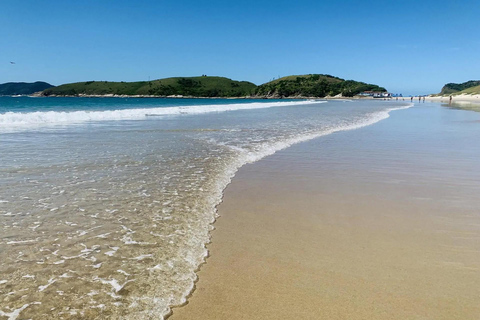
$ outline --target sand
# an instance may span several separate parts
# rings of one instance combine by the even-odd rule
[[[451,107],[461,109],[475,111],[480,112],[480,94],[473,95],[461,94],[459,95],[452,95],[452,99],[450,102],[450,96],[432,96],[426,97],[426,101],[431,102],[436,102],[440,103],[447,104]]]
[[[473,95],[467,94],[462,94],[458,95],[452,95],[452,102],[467,102],[480,103],[480,95],[478,94],[471,94]],[[450,98],[449,94],[445,96],[427,96],[425,100],[429,101],[447,103],[449,103],[450,99]]]
[[[442,130],[444,112],[475,114],[456,110],[442,110],[438,117],[438,127],[424,128],[420,119],[407,126],[401,123],[411,120],[391,118],[368,128],[336,134],[292,147],[240,170],[226,191],[224,201],[218,208],[221,216],[216,222],[209,247],[210,255],[198,274],[199,280],[187,305],[173,309],[173,319],[480,319],[480,216],[478,212],[479,166],[473,167],[480,152],[473,142],[463,141],[462,146],[472,152],[459,158],[450,155],[461,152],[457,143],[448,143],[449,130]],[[407,111],[412,119],[439,107],[421,106],[422,110]],[[455,116],[446,128],[466,127]],[[456,169],[441,173],[460,160],[465,159]],[[480,133],[476,127],[468,127],[468,134]],[[423,133],[419,143],[408,141]]]

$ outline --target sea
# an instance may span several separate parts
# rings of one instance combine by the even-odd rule
[[[215,207],[222,201],[223,192],[239,168],[300,142],[346,130],[353,130],[374,124],[389,117],[389,113],[412,107],[409,101],[359,100],[285,100],[133,98],[0,97],[0,319],[163,319],[169,315],[172,307],[184,304],[194,289],[198,271],[208,256],[207,246],[218,215]]]

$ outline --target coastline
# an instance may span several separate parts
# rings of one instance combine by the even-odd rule
[[[447,105],[452,108],[460,109],[464,110],[480,112],[480,94],[473,95],[461,94],[459,95],[452,95],[452,99],[450,102],[450,96],[430,96],[426,97],[426,101],[433,102],[442,103],[443,105]]]
[[[480,94],[471,94],[473,95],[466,94],[462,94],[458,95],[452,94],[452,95],[434,96],[430,95],[425,97],[427,101],[437,102],[444,103],[449,103],[450,101],[450,96],[452,97],[452,102],[455,103],[461,102],[480,103]]]
[[[47,154],[56,154],[57,147],[45,148],[42,140],[51,140],[63,146],[63,132],[82,132],[75,137],[79,148],[73,150],[78,157],[60,157],[73,166],[98,158],[108,141],[116,141],[102,162],[85,170],[90,186],[103,190],[102,199],[112,199],[111,203],[122,210],[128,221],[122,221],[121,234],[108,237],[108,233],[116,229],[107,224],[93,234],[83,234],[85,223],[96,223],[97,216],[75,214],[77,206],[84,209],[82,201],[74,203],[73,209],[65,198],[54,199],[49,207],[55,210],[42,221],[37,220],[37,215],[21,219],[25,227],[18,227],[32,233],[12,234],[19,246],[8,247],[5,256],[14,256],[10,252],[27,248],[35,255],[57,262],[56,254],[43,252],[35,249],[49,245],[54,241],[64,248],[60,254],[69,258],[83,248],[62,245],[73,239],[103,248],[97,252],[87,253],[99,261],[95,266],[85,265],[82,259],[68,261],[68,268],[80,276],[65,280],[61,277],[65,265],[50,263],[47,275],[40,264],[23,271],[20,259],[18,268],[5,263],[5,268],[21,270],[20,277],[26,274],[35,276],[35,283],[29,282],[33,292],[37,291],[36,283],[45,284],[55,280],[55,286],[35,297],[23,296],[26,302],[43,302],[28,308],[22,315],[26,318],[41,314],[51,314],[52,307],[75,308],[80,313],[87,309],[88,314],[123,315],[127,318],[166,314],[169,306],[181,304],[193,286],[197,268],[207,254],[204,244],[209,242],[211,225],[224,190],[237,168],[246,163],[255,161],[289,145],[337,130],[350,130],[388,117],[387,111],[394,105],[380,100],[378,107],[369,102],[358,103],[366,108],[358,108],[356,103],[333,102],[323,105],[321,101],[271,101],[267,105],[307,105],[301,108],[265,109],[262,105],[258,111],[233,113],[223,112],[211,116],[171,117],[170,121],[145,121],[100,123],[98,130],[93,126],[71,126],[65,130],[62,125],[59,131],[47,129],[50,139],[41,134],[31,150],[42,159]],[[58,112],[32,113],[46,125],[61,123],[79,123],[81,119],[123,119],[121,110],[115,112],[115,117],[106,118],[103,112],[90,112],[86,118],[77,117],[78,113],[67,114],[76,117],[64,119],[66,114],[59,110],[61,117],[56,121]],[[66,240],[52,239],[45,230],[51,229],[49,223],[57,224],[58,218],[72,215],[69,224],[64,227]],[[140,161],[125,174],[115,165],[116,155],[131,157]],[[6,272],[1,280],[6,280],[18,296],[22,293],[15,286],[25,289],[24,279]],[[54,100],[14,99],[8,102],[19,103],[19,109],[25,111],[21,104],[57,104]],[[38,231],[26,229],[37,221],[42,224],[42,238],[38,238],[38,246],[29,242]],[[66,183],[61,177],[55,183],[68,194],[76,193],[77,188]],[[125,194],[132,190],[138,190],[139,185],[145,186],[146,193],[133,201]],[[109,280],[119,283],[122,297],[111,297]],[[115,211],[105,210],[99,205],[103,219],[117,221]],[[220,147],[222,143],[245,147],[244,151],[252,148],[254,152],[238,152],[234,149]],[[112,176],[117,181],[133,180],[132,183],[105,187]],[[9,212],[17,203],[2,201],[2,213]],[[17,189],[10,186],[11,191],[4,191],[1,200],[13,198]],[[5,163],[11,163],[16,154],[5,148]],[[68,288],[75,290],[69,295],[57,295],[55,289]],[[89,103],[113,103],[118,107],[120,100],[101,101],[92,99]],[[90,306],[111,304],[103,310],[90,310]],[[14,299],[6,308],[13,310],[20,306]],[[93,301],[88,293],[92,288],[99,292]],[[170,184],[169,175],[172,171],[178,177]],[[3,235],[9,242],[12,236],[8,229]],[[178,114],[188,113],[188,109],[177,107]],[[34,120],[26,112],[20,120]],[[327,118],[328,126],[322,125],[329,111],[334,114]],[[143,118],[145,111],[140,107],[136,114]],[[127,102],[152,104],[156,101],[132,101]],[[86,100],[70,99],[69,103],[82,103]],[[182,156],[193,159],[185,165]],[[257,103],[245,109],[254,109],[262,104]],[[250,129],[238,132],[230,127]],[[96,175],[100,170],[101,174],[106,180],[99,179]],[[71,221],[80,227],[70,229]],[[95,213],[95,206],[84,210]],[[177,195],[188,198],[178,202]],[[146,215],[136,214],[139,207]],[[214,111],[213,105],[203,111]],[[24,178],[23,172],[19,177],[19,184]],[[168,202],[174,199],[176,203],[170,206]],[[164,205],[158,212],[158,202]],[[312,129],[303,130],[307,123]],[[45,170],[45,177],[50,177],[49,171]],[[11,137],[23,136],[14,132]],[[122,284],[126,285],[126,292],[121,289]],[[322,104],[320,109],[311,104]],[[168,187],[159,188],[159,182]],[[82,184],[77,190],[86,190]],[[75,233],[82,232],[77,240]],[[112,304],[121,299],[122,304]],[[220,111],[228,111],[222,105]],[[176,220],[170,223],[172,215]],[[156,298],[163,297],[163,303]],[[111,247],[119,248],[110,252]],[[156,158],[171,154],[166,158]],[[192,182],[191,177],[199,177]]]
[[[68,95],[52,95],[46,96],[39,93],[36,93],[31,95],[15,95],[10,97],[31,97],[54,98],[63,97],[98,98],[146,98],[169,99],[233,99],[231,100],[240,99],[263,99],[267,100],[274,99],[314,99],[337,100],[349,99],[356,100],[385,100],[380,98],[376,99],[369,96],[361,96],[345,97],[340,95],[336,96],[314,97],[316,96],[292,96],[288,97],[278,96],[252,96],[230,97],[209,97],[195,96],[173,95],[166,96],[156,95],[119,95],[115,94],[93,95],[86,94]],[[459,95],[452,95],[452,102],[457,103],[480,103],[480,95],[478,94],[472,95],[463,94]],[[450,99],[450,95],[440,96],[429,95],[424,97],[426,101],[442,103],[449,103]],[[403,101],[409,102],[408,101],[410,97],[398,97]],[[387,98],[391,101],[401,101],[394,98]],[[414,103],[418,100],[418,96],[414,96]]]
[[[449,195],[452,182],[448,176],[441,177],[450,183],[445,186],[432,184],[439,177],[429,176],[412,187],[404,178],[380,169],[385,165],[380,158],[369,164],[367,157],[360,166],[367,171],[377,172],[376,177],[365,181],[364,172],[355,168],[357,157],[351,154],[346,158],[338,158],[343,143],[349,139],[373,138],[380,123],[355,132],[343,132],[296,145],[258,162],[241,168],[224,193],[224,199],[218,208],[220,217],[214,225],[208,259],[197,274],[199,278],[193,293],[183,307],[174,307],[171,319],[271,319],[299,316],[303,318],[360,319],[397,319],[425,317],[442,318],[456,317],[460,313],[465,320],[480,311],[475,302],[480,278],[473,273],[480,268],[480,261],[469,253],[475,249],[466,222],[478,222],[478,217],[472,217],[468,209],[455,207],[453,202],[446,206],[440,195]],[[386,154],[376,154],[394,160],[396,146],[390,146]],[[324,159],[315,151],[325,147],[334,153]],[[407,167],[415,172],[424,160],[418,159]],[[453,207],[462,214],[457,218],[448,211]],[[453,246],[459,249],[454,252],[444,248]],[[360,145],[356,151],[367,153]],[[464,112],[447,109],[441,112]],[[389,124],[381,123],[384,131]],[[342,172],[346,165],[348,174]],[[392,186],[388,181],[397,181]]]
[[[55,98],[62,97],[66,97],[73,98],[77,97],[84,98],[147,98],[170,99],[233,99],[231,100],[240,99],[253,99],[258,100],[283,99],[287,100],[302,99],[311,99],[342,100],[346,99],[361,100],[365,100],[374,99],[373,97],[353,96],[355,97],[332,96],[321,97],[303,96],[292,96],[288,97],[276,96],[252,96],[230,97],[208,97],[194,96],[172,95],[167,96],[151,95],[118,95],[114,94],[96,95],[79,94],[77,95],[51,95],[47,96],[34,94],[32,95],[24,95],[22,96],[29,97]],[[19,97],[17,96],[11,96],[14,97]]]

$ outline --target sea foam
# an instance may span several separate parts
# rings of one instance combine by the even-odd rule
[[[287,148],[295,144],[307,141],[337,132],[354,130],[369,126],[386,119],[390,117],[390,112],[400,110],[411,108],[415,104],[409,104],[404,106],[390,108],[380,111],[372,113],[363,118],[353,122],[327,129],[306,133],[280,141],[270,143],[266,143],[260,148],[252,152],[233,146],[233,148],[239,152],[238,156],[235,161],[231,162],[220,179],[216,181],[217,186],[215,192],[209,197],[214,209],[212,218],[209,224],[213,224],[218,216],[217,209],[218,204],[222,201],[223,193],[226,187],[232,180],[239,169],[246,164],[256,162],[279,151]],[[187,301],[187,297],[191,294],[195,287],[195,283],[197,276],[195,272],[194,276],[190,275],[190,285],[184,288],[181,296],[177,297],[168,304],[163,304],[158,306],[158,310],[162,315],[162,319],[170,313],[172,306],[178,306],[183,304]],[[205,262],[208,255],[208,251],[205,244],[203,244],[203,252],[198,253],[197,257],[188,259],[191,265],[197,270],[201,264]],[[162,265],[156,265],[149,271],[159,270],[163,270]]]
[[[101,315],[103,311],[99,306],[107,306],[108,311],[124,313],[128,309],[125,319],[147,318],[162,319],[171,312],[171,306],[184,304],[195,286],[196,272],[208,255],[206,244],[210,242],[210,232],[217,215],[216,206],[221,202],[224,190],[239,168],[297,143],[339,131],[352,130],[372,124],[389,117],[389,112],[411,106],[392,108],[385,103],[380,110],[367,107],[365,111],[347,104],[331,102],[324,108],[285,108],[285,112],[272,112],[257,121],[255,115],[239,119],[234,125],[220,121],[217,130],[189,133],[174,141],[178,146],[160,141],[156,144],[147,141],[156,141],[163,133],[152,136],[142,135],[147,143],[131,143],[126,132],[125,136],[129,146],[124,149],[127,155],[139,155],[135,162],[124,162],[124,167],[118,166],[114,152],[103,170],[101,164],[81,167],[83,163],[76,160],[64,170],[68,179],[70,173],[76,177],[70,181],[55,180],[57,197],[48,189],[45,193],[28,194],[39,206],[38,212],[46,211],[45,218],[39,214],[32,215],[28,224],[41,223],[41,230],[6,238],[4,247],[12,253],[33,246],[45,248],[30,258],[38,264],[46,264],[55,277],[37,272],[35,281],[17,282],[7,274],[2,275],[1,285],[22,288],[29,284],[35,294],[31,299],[42,297],[43,306],[27,309],[15,304],[3,307],[4,315],[16,317],[22,312],[25,319],[44,312],[68,318],[64,310],[51,311],[51,306],[68,305],[72,314],[86,310]],[[179,122],[197,121],[196,117],[183,117],[183,115],[234,110],[268,108],[277,106],[314,105],[317,101],[239,104],[233,105],[130,109],[109,112],[131,112],[143,119],[179,114]],[[62,208],[65,195],[75,194],[70,207]],[[14,200],[0,204],[0,212],[9,212]],[[75,295],[61,289],[68,279],[68,285],[77,288]],[[43,230],[63,231],[66,236],[47,234],[43,235]],[[24,127],[56,125],[60,122],[27,124]],[[43,180],[39,177],[33,191],[42,191]],[[144,191],[152,194],[152,200],[140,196]],[[51,216],[65,215],[57,224]],[[106,116],[104,111],[92,111],[88,113]],[[90,181],[89,189],[82,185],[83,181]],[[105,177],[105,184],[99,184],[101,175]],[[25,295],[18,289],[15,298]],[[5,194],[2,199],[16,199]],[[83,121],[104,121],[104,118]],[[123,201],[115,192],[122,192]],[[77,179],[80,173],[86,174],[83,178]],[[78,123],[72,120],[64,125]],[[60,208],[52,213],[51,207]],[[151,291],[144,290],[152,284]],[[341,104],[348,111],[343,113]],[[45,266],[38,266],[38,270],[43,270]],[[6,221],[14,220],[9,216]]]
[[[244,103],[213,105],[196,105],[172,107],[142,108],[138,108],[115,110],[91,111],[87,110],[71,111],[65,111],[7,112],[0,115],[0,131],[14,131],[49,126],[59,125],[80,124],[88,122],[128,120],[140,120],[171,115],[189,115],[231,111],[268,108],[323,103],[327,101],[289,101],[287,102],[264,102]]]

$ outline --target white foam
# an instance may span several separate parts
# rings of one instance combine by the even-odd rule
[[[16,244],[20,244],[31,243],[36,242],[39,240],[37,239],[33,240],[29,240],[15,241],[10,241],[5,244],[9,245]]]
[[[56,279],[52,278],[50,279],[49,279],[47,284],[43,286],[39,286],[38,289],[39,292],[43,292],[46,289],[51,285],[57,281]]]
[[[92,290],[86,295],[91,297],[99,294],[99,292],[94,290]]]
[[[145,259],[152,259],[153,257],[153,255],[151,254],[146,254],[138,256],[130,259],[133,260],[141,261]]]
[[[125,276],[129,276],[131,275],[123,270],[120,269],[116,271],[118,272],[125,275]]]
[[[29,227],[32,231],[35,231],[39,226],[40,228],[41,223],[39,222],[34,222],[35,226]]]
[[[84,253],[74,256],[61,256],[61,258],[65,260],[69,260],[79,258],[84,258],[90,254],[88,253]]]
[[[88,253],[96,251],[100,248],[100,245],[93,245],[90,250],[85,244],[81,243],[80,245],[81,245],[85,248],[80,251],[80,252],[84,253]]]
[[[325,103],[327,101],[289,101],[287,102],[266,102],[244,103],[216,105],[198,105],[175,107],[145,108],[116,110],[94,111],[83,110],[66,112],[52,111],[40,112],[42,111],[24,113],[20,112],[7,112],[0,115],[0,127],[3,130],[19,130],[38,127],[57,125],[79,124],[94,121],[138,120],[153,118],[150,116],[156,116],[179,115],[188,114],[188,115],[230,111],[289,106],[311,104]]]
[[[143,242],[139,242],[134,240],[130,237],[126,235],[125,235],[119,240],[122,241],[124,244],[129,245],[154,245],[157,243]]]
[[[392,109],[380,112],[373,113],[354,123],[350,123],[326,130],[321,130],[304,134],[285,140],[277,142],[259,142],[260,146],[253,151],[249,151],[245,148],[238,148],[237,158],[229,165],[227,169],[216,182],[217,188],[208,201],[212,211],[208,213],[214,221],[215,215],[214,208],[221,200],[222,192],[237,170],[246,163],[257,161],[264,157],[274,153],[279,150],[286,148],[296,143],[308,140],[335,132],[360,128],[388,118],[388,112],[396,109]],[[169,309],[168,305],[182,303],[193,288],[195,278],[194,271],[205,257],[207,253],[204,245],[199,252],[185,254],[185,258],[191,266],[190,274],[186,275],[186,281],[188,281],[188,285],[182,286],[178,291],[174,293],[175,297],[167,297],[172,300],[164,302],[159,302],[159,308],[164,308]],[[96,277],[92,280],[107,284],[102,291],[115,299],[121,298],[119,293],[130,280],[122,284],[122,283],[108,276],[104,279]],[[158,264],[151,268],[147,269],[151,272],[165,273],[171,269],[176,270],[174,262],[168,261],[162,264]],[[143,244],[132,239],[134,231],[122,225],[124,236],[120,239],[126,244]],[[100,247],[96,244],[90,248],[83,244],[82,245],[81,255],[69,257],[61,257],[67,259],[80,258],[84,258]],[[120,255],[119,247],[110,247],[110,251],[103,253],[108,256]],[[150,235],[165,237],[166,241],[167,239],[183,232],[178,231],[172,234],[162,236],[150,231]],[[128,258],[140,261],[152,257],[145,254],[135,258],[125,257],[125,262]],[[119,278],[123,280],[128,279],[124,277],[129,275],[121,270],[117,270]],[[45,290],[51,283],[41,287]],[[164,314],[165,309],[162,309],[160,314]]]
[[[252,152],[239,148],[239,156],[236,161],[232,162],[230,167],[226,170],[223,179],[217,180],[217,193],[213,194],[210,200],[214,203],[214,208],[221,202],[223,190],[231,181],[237,170],[245,164],[255,162],[263,158],[295,144],[341,131],[353,130],[368,126],[388,118],[391,111],[405,109],[413,107],[413,103],[403,107],[391,108],[386,110],[373,113],[362,119],[356,122],[343,125],[337,127],[310,133],[291,138],[286,140],[272,143],[267,143],[258,149]],[[177,299],[174,304],[181,304],[186,301],[186,297],[190,294],[194,287],[194,283],[197,276],[194,274],[188,287],[185,288],[181,297],[176,297]],[[200,262],[193,257],[186,257],[192,266],[197,266],[204,261],[208,253],[204,245],[204,251],[196,257],[200,258]],[[161,271],[165,268],[159,264],[147,270],[151,272],[157,270]],[[162,314],[168,314],[171,308],[172,302],[166,304]],[[216,209],[212,217],[211,224],[215,221],[217,214]]]
[[[113,250],[103,253],[108,256],[113,256],[119,248],[120,247],[109,247]]]
[[[128,245],[131,244],[137,244],[140,243],[134,240],[130,237],[126,236],[123,236],[121,240],[124,243]]]
[[[110,233],[101,234],[94,237],[95,238],[100,238],[105,239],[112,233],[108,232]]]
[[[383,111],[372,113],[366,118],[359,121],[341,126],[307,134],[271,144],[267,144],[253,152],[245,152],[245,150],[241,149],[244,154],[240,161],[240,166],[248,163],[252,163],[283,149],[287,148],[295,144],[331,134],[336,132],[353,130],[368,126],[388,118],[391,111],[406,109],[412,107],[413,104],[406,105],[408,106],[387,109]]]
[[[42,304],[39,302],[35,302],[30,304],[25,304],[21,307],[12,311],[13,312],[8,313],[1,310],[0,311],[0,316],[7,317],[8,317],[8,320],[16,320],[22,311],[26,309],[28,307],[33,304]]]
[[[122,284],[118,284],[120,283],[115,279],[109,280],[107,280],[97,277],[96,277],[92,280],[99,281],[103,284],[106,284],[111,285],[116,294],[117,293],[128,283],[134,281],[132,278],[132,280],[128,280]]]

